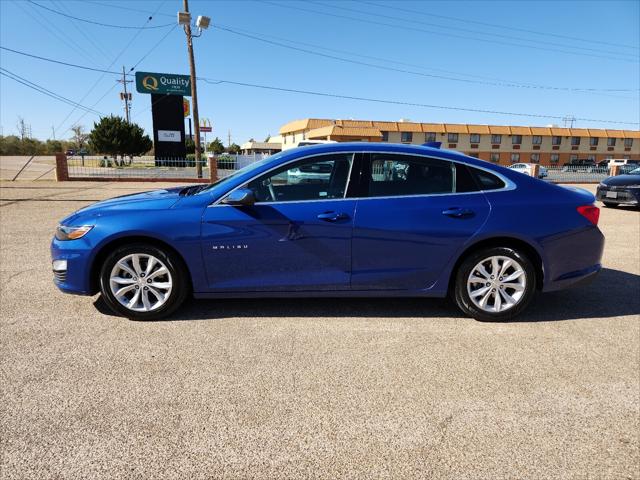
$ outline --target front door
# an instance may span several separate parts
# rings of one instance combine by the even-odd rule
[[[478,191],[466,166],[443,160],[409,155],[374,153],[364,165],[360,188],[361,198],[358,202],[353,238],[352,290],[424,290],[432,286],[453,256],[481,228],[489,213],[489,205],[484,194]]]
[[[202,221],[202,246],[210,290],[215,292],[337,290],[349,289],[351,270],[351,244],[355,199],[344,199],[354,154],[330,154],[309,157],[271,171],[244,185],[255,193],[256,202],[254,206],[241,207],[219,204],[206,208]]]

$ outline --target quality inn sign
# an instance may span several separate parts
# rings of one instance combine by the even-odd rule
[[[187,96],[191,96],[191,85],[190,76],[186,75],[144,72],[136,71],[136,88],[139,93],[154,94],[166,94]]]

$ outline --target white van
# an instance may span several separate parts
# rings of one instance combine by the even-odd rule
[[[609,159],[608,167],[609,169],[614,166],[619,166],[626,165],[631,160],[627,159]]]

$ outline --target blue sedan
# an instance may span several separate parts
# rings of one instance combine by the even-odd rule
[[[51,245],[55,283],[63,292],[87,295],[100,293],[113,311],[131,319],[155,319],[173,313],[186,298],[275,297],[451,297],[462,312],[479,320],[494,321],[509,320],[523,311],[537,293],[562,289],[594,277],[600,271],[604,238],[597,226],[599,214],[593,194],[579,189],[556,186],[462,154],[433,147],[374,143],[334,143],[288,150],[251,165],[214,184],[165,189],[111,199],[83,208],[61,221]]]

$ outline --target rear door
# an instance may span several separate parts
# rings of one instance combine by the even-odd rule
[[[466,166],[449,161],[427,157],[384,153],[370,153],[363,162],[354,224],[351,285],[353,290],[421,290],[431,286],[454,255],[481,228],[489,213],[489,205],[484,194],[479,191]]]

